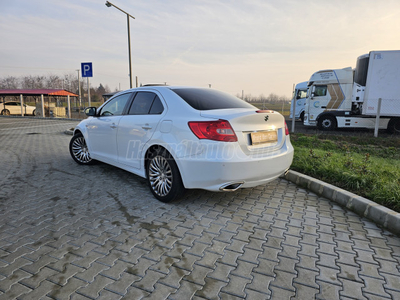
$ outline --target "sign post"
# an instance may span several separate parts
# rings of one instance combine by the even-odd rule
[[[87,79],[88,97],[88,106],[90,107],[91,105],[90,92],[89,77],[93,77],[93,69],[91,61],[86,63],[81,63],[82,77],[86,77]]]

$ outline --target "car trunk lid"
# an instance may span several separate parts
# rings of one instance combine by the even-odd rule
[[[221,110],[210,110],[201,112],[201,116],[206,118],[223,119],[229,121],[238,138],[238,142],[242,148],[243,152],[249,155],[270,153],[281,149],[284,145],[286,136],[285,129],[285,121],[283,116],[277,112],[269,110],[239,109],[225,109]]]

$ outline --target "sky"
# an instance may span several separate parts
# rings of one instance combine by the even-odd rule
[[[314,72],[324,69],[355,67],[357,57],[374,50],[400,50],[400,0],[377,1],[373,0],[224,0],[148,0],[144,1],[124,0],[111,0],[112,3],[136,18],[130,20],[133,85],[137,75],[139,84],[162,83],[214,88],[234,95],[241,94],[256,96],[274,94],[291,97],[294,84],[308,80]],[[112,89],[129,89],[129,72],[127,18],[125,14],[113,7],[107,7],[104,0],[0,0],[0,78],[7,76],[77,74],[82,62],[93,62],[93,76],[90,80],[92,86],[107,85]]]

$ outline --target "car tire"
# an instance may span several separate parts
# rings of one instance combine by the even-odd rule
[[[319,118],[318,123],[318,129],[325,131],[331,131],[335,129],[336,129],[336,118],[328,115],[329,116],[323,116]]]
[[[169,152],[165,149],[160,147],[149,154],[146,165],[146,176],[149,187],[152,193],[159,201],[167,203],[182,197],[185,191],[177,164]]]
[[[1,115],[8,115],[6,116],[10,115],[10,111],[7,109],[3,109],[1,113]]]
[[[37,109],[33,110],[32,115],[32,116],[36,116],[36,110]]]
[[[72,138],[69,145],[69,150],[71,155],[75,162],[82,165],[90,165],[94,163],[94,161],[90,156],[90,155],[85,139],[81,133],[76,133]]]

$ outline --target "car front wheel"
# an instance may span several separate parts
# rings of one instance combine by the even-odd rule
[[[154,197],[163,202],[170,202],[183,196],[185,190],[182,181],[179,170],[175,161],[169,153],[165,149],[161,148],[151,153],[147,161],[146,168],[147,181],[151,191],[153,193]]]
[[[10,115],[10,111],[7,109],[3,109],[1,113],[1,115]]]
[[[85,165],[89,165],[94,163],[95,162],[91,159],[90,155],[85,139],[81,133],[76,133],[72,138],[70,142],[69,147],[70,153],[72,157],[78,164]]]

